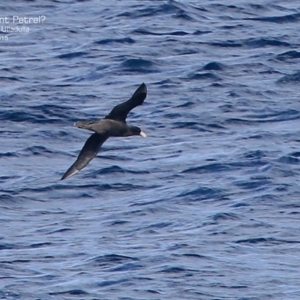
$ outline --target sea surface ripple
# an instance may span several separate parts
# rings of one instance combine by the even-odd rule
[[[138,1],[22,0],[1,4],[0,61],[1,102],[0,195],[0,264],[1,268],[0,299],[21,300],[120,299],[124,300],[157,299],[238,299],[242,300],[287,299],[300,299],[300,136],[300,49],[299,44],[300,4],[297,0],[227,1]],[[102,118],[117,104],[128,99],[143,81],[148,85],[148,95],[144,104],[131,112],[128,118],[130,124],[141,127],[148,137],[111,138],[105,143],[98,156],[81,172],[65,181],[59,179],[74,161],[90,132],[73,127],[76,120]],[[12,23],[12,17],[41,17],[37,23]]]

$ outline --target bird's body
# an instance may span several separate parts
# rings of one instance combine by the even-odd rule
[[[81,128],[89,130],[102,135],[107,135],[113,137],[122,137],[129,136],[133,135],[131,130],[132,126],[128,126],[126,123],[119,121],[107,119],[100,119],[102,120],[92,121],[79,121],[73,124],[79,128]]]
[[[146,135],[139,127],[126,125],[126,117],[130,111],[137,106],[142,104],[147,94],[147,89],[145,84],[143,83],[136,91],[129,100],[114,107],[110,113],[104,119],[92,121],[79,121],[73,124],[79,128],[87,129],[94,132],[87,140],[74,164],[68,169],[61,179],[65,179],[74,175],[82,169],[96,156],[104,142],[110,137],[123,137],[135,135],[140,135],[146,138]]]

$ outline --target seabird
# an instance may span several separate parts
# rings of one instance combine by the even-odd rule
[[[110,137],[123,137],[135,135],[141,135],[142,137],[146,137],[146,135],[139,127],[127,125],[126,118],[129,112],[137,106],[142,104],[147,95],[147,90],[146,86],[143,82],[129,100],[114,107],[106,117],[102,119],[94,121],[78,121],[73,124],[79,128],[87,129],[94,132],[87,140],[74,164],[70,167],[62,177],[61,180],[71,177],[77,173],[86,166],[96,156],[104,142]]]

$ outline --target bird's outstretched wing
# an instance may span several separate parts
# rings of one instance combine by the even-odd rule
[[[126,122],[126,118],[129,112],[134,108],[142,104],[147,95],[147,90],[146,86],[143,82],[129,100],[114,107],[110,113],[104,118],[109,119],[111,119],[123,122]]]
[[[107,140],[108,136],[95,133],[94,132],[87,140],[74,164],[68,169],[61,179],[62,180],[63,180],[72,176],[79,172],[82,169],[96,156],[100,149],[103,143]]]

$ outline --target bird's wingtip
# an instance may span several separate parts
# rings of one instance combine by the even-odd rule
[[[64,180],[74,175],[80,171],[78,170],[72,166],[62,177],[61,180]]]
[[[137,95],[144,94],[146,98],[147,92],[147,88],[145,83],[143,82],[138,88],[135,92],[133,96]]]

